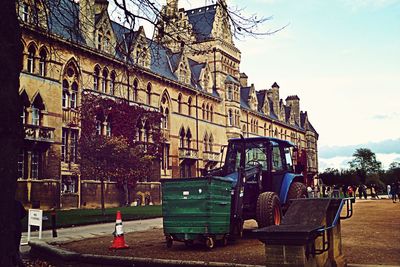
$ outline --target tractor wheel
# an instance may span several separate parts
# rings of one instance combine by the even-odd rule
[[[290,186],[288,193],[288,200],[292,199],[307,198],[308,196],[307,190],[306,186],[302,183],[298,182],[293,182]]]
[[[265,192],[260,194],[257,201],[256,216],[257,223],[259,228],[266,227],[272,225],[279,225],[281,220],[282,213],[279,198],[277,194],[273,192]]]

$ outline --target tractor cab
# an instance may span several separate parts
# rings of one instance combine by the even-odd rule
[[[274,192],[279,196],[282,203],[286,203],[288,190],[293,181],[299,182],[303,183],[303,175],[294,173],[295,169],[293,159],[293,155],[297,150],[294,144],[289,141],[266,137],[256,137],[254,138],[240,138],[230,139],[229,142],[224,166],[222,168],[222,173],[233,180],[233,186],[235,186],[239,178],[240,168],[242,165],[245,173],[249,170],[257,168],[259,172],[250,171],[250,175],[244,175],[243,180],[244,191],[243,202],[243,215],[245,219],[253,218],[257,203],[258,196],[264,192]]]

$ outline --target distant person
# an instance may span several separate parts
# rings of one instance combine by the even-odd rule
[[[352,198],[353,196],[353,188],[350,184],[347,189],[348,196]]]
[[[20,244],[22,232],[22,225],[21,221],[27,214],[27,212],[22,204],[19,200],[15,200],[14,203],[15,217],[14,221],[15,227],[15,253],[14,260],[15,266],[25,266],[21,258],[20,251]]]
[[[373,186],[372,184],[371,189],[371,198],[378,199],[379,199],[379,197],[377,193],[377,191],[374,184]]]
[[[397,194],[398,188],[397,190],[397,185],[396,183],[392,183],[391,187],[391,191],[392,199],[393,203],[396,203],[397,199]]]
[[[322,188],[322,197],[325,198],[327,197],[327,194],[325,185],[323,185]]]
[[[345,185],[343,185],[342,188],[343,197],[345,198],[349,195],[347,193],[348,191],[348,187]]]
[[[389,183],[387,186],[387,191],[388,199],[389,199],[393,198],[391,196],[391,186]]]
[[[335,185],[333,188],[333,193],[332,197],[335,198],[339,198],[340,196],[340,187],[339,185]]]
[[[312,195],[313,191],[312,187],[308,186],[307,189],[308,197],[310,198],[314,197]]]

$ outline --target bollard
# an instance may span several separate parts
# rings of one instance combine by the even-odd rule
[[[53,238],[57,237],[56,221],[56,211],[54,207],[51,212],[51,218],[52,232],[52,236]]]

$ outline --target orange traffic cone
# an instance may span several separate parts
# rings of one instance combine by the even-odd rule
[[[120,211],[117,211],[116,220],[115,230],[113,234],[114,234],[114,238],[112,246],[111,245],[110,249],[125,249],[130,247],[125,243],[123,230],[121,214]]]

